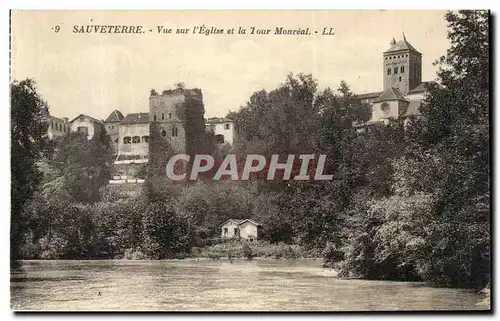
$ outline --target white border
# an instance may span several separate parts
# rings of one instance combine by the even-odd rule
[[[302,10],[341,10],[354,9],[377,10],[381,8],[393,10],[428,9],[432,10],[441,9],[458,9],[462,8],[477,9],[492,9],[494,15],[500,1],[471,0],[439,1],[430,1],[426,0],[414,1],[389,1],[385,0],[373,1],[344,1],[333,4],[323,0],[315,0],[299,1],[291,0],[281,3],[272,2],[268,0],[240,1],[185,1],[172,2],[168,4],[158,1],[143,0],[139,1],[118,1],[120,5],[91,0],[79,1],[32,1],[3,1],[0,16],[2,20],[1,27],[2,50],[0,50],[0,73],[2,82],[0,89],[3,104],[0,128],[2,132],[0,143],[0,150],[4,156],[0,158],[2,172],[2,178],[0,195],[2,199],[2,221],[0,234],[3,238],[0,247],[0,255],[4,263],[1,267],[1,292],[0,303],[2,315],[2,320],[15,318],[10,311],[9,249],[10,185],[10,155],[9,138],[10,133],[9,102],[9,68],[7,63],[9,56],[9,14],[8,9],[20,9],[101,10],[117,9],[121,10],[172,9],[204,9],[215,10],[220,9],[243,10],[248,9],[277,10],[281,9]],[[254,315],[250,318],[266,319],[275,318],[308,318],[313,315],[304,315],[258,316]],[[343,318],[347,315],[317,315],[313,317],[328,318]],[[84,318],[103,319],[112,315],[85,315]],[[375,315],[367,314],[363,315],[350,316],[349,318],[373,317]],[[448,315],[452,318],[471,317],[471,315]],[[177,315],[156,315],[157,317],[166,318],[178,317]],[[435,318],[437,316],[421,315],[417,317],[423,319]],[[498,149],[500,144],[495,134],[495,148]],[[498,230],[498,218],[495,218],[494,231]],[[181,316],[196,319],[200,315],[185,315]],[[499,112],[495,112],[493,121],[497,123]],[[126,316],[136,319],[142,319],[142,315]],[[491,43],[497,43],[498,32]],[[227,315],[224,317],[242,317],[242,315]],[[495,93],[498,85],[496,83],[492,93]],[[378,315],[377,318],[385,318],[387,315]],[[122,318],[124,314],[111,316]],[[225,316],[224,315],[210,316],[217,318]],[[498,195],[498,187],[493,197]],[[498,159],[496,159],[493,168],[497,165]],[[497,50],[494,58],[498,58]],[[496,249],[496,241],[492,248]],[[498,275],[495,268],[494,274]]]

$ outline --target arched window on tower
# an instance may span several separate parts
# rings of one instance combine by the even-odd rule
[[[156,115],[157,114],[153,115],[153,121],[155,121],[155,123],[157,119]]]
[[[389,69],[391,68],[387,69],[387,75],[391,75],[391,69]]]
[[[394,67],[394,74],[397,74],[398,72],[398,67]]]
[[[164,137],[166,137],[166,131],[164,130],[161,131],[161,136]]]
[[[178,128],[174,126],[173,128],[172,126],[172,137],[177,137],[178,135]]]
[[[404,73],[404,66],[401,66],[400,69],[400,73]]]
[[[165,116],[163,112],[161,117],[163,121],[165,119],[164,115]]]

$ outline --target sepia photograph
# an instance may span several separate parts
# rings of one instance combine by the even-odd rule
[[[491,311],[492,251],[491,207],[490,40],[491,13],[486,10],[241,10],[237,11],[165,10],[10,10],[10,309],[14,312],[160,311],[165,312],[308,312]]]

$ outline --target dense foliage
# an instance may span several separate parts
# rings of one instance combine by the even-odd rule
[[[45,142],[44,135],[48,127],[44,121],[48,115],[48,107],[37,92],[35,83],[32,80],[28,79],[20,82],[15,82],[11,84],[10,92],[11,104],[10,116],[11,122],[10,126],[11,130],[11,218],[10,253],[11,264],[14,264],[21,257],[20,249],[26,229],[26,225],[28,221],[23,215],[22,209],[24,205],[33,195],[42,179],[41,174],[36,164],[41,158],[46,146]]]

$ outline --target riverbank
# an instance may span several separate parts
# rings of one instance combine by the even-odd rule
[[[297,245],[281,243],[273,244],[268,241],[258,240],[252,242],[243,240],[222,240],[213,244],[201,247],[192,247],[190,253],[177,254],[175,257],[167,259],[199,259],[203,258],[207,259],[216,260],[226,259],[230,260],[235,259],[278,259],[323,259],[312,253]],[[140,260],[148,259],[146,255],[139,249],[130,249],[116,259]]]

